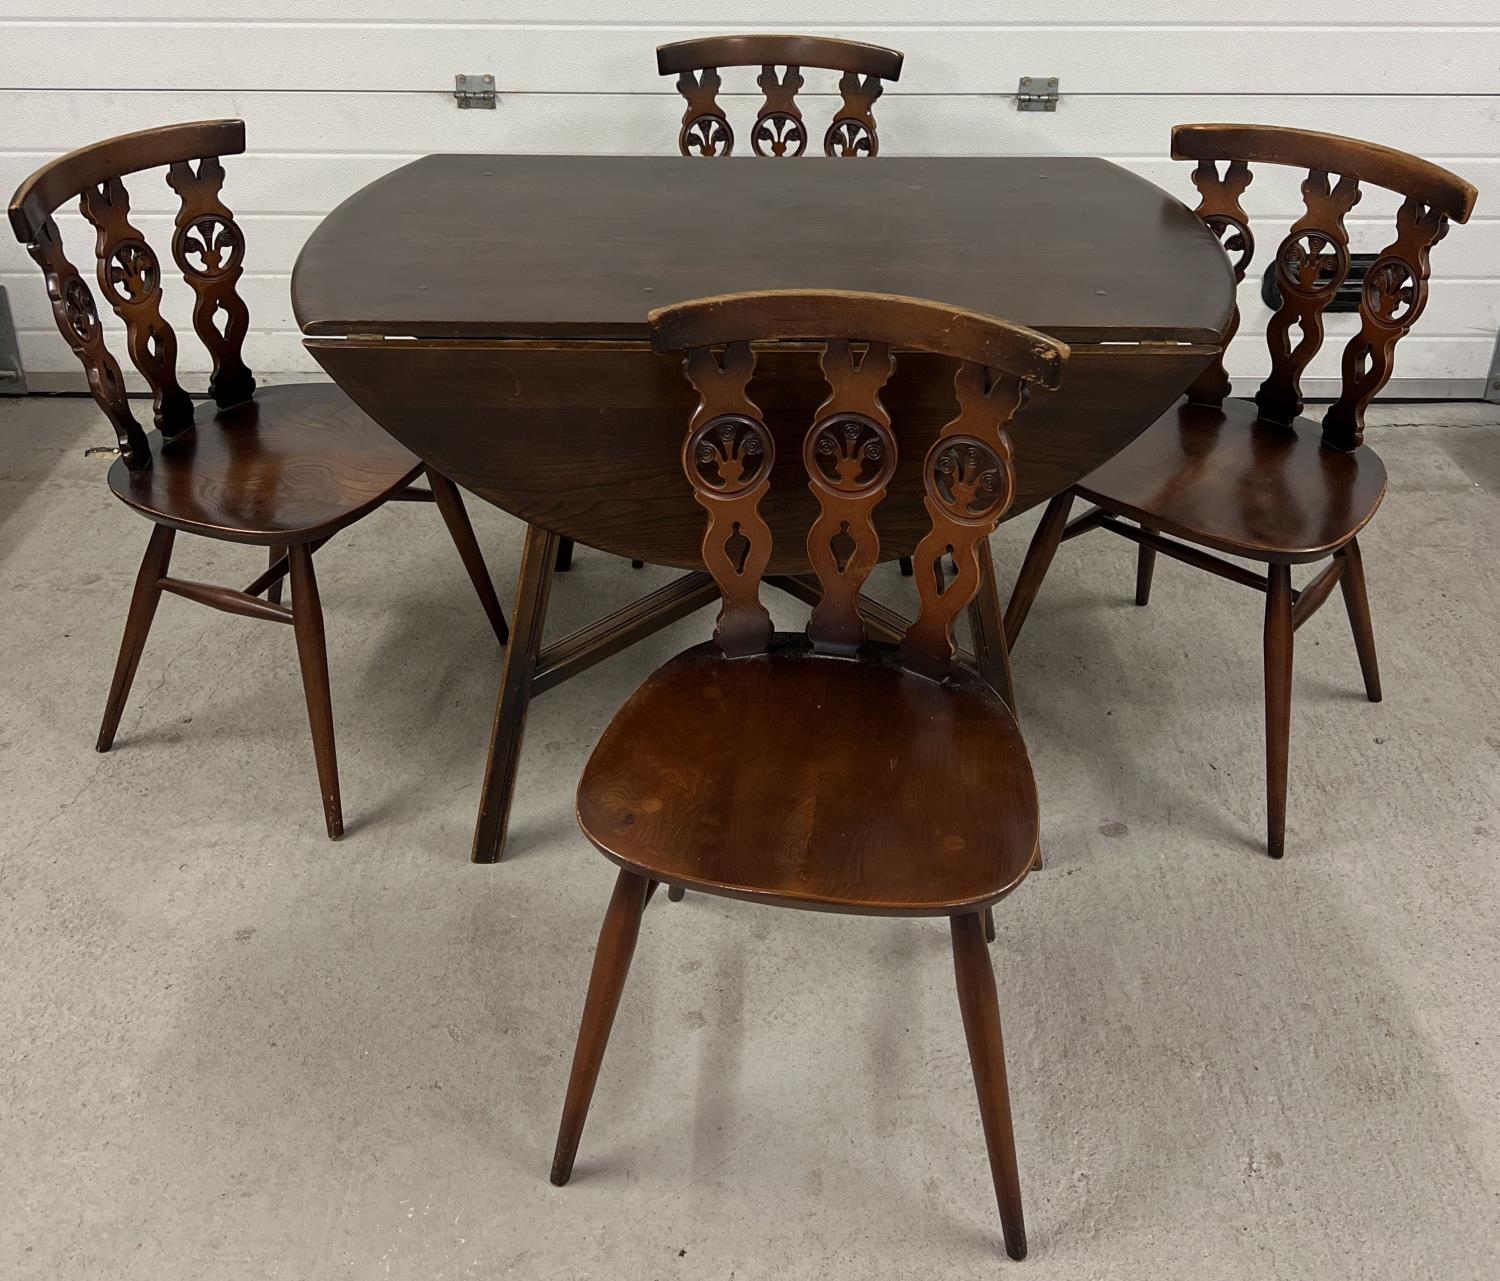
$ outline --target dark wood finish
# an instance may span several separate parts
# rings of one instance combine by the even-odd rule
[[[1274,252],[1275,276],[1282,300],[1266,331],[1272,369],[1251,402],[1228,400],[1229,383],[1220,358],[1195,380],[1187,399],[1074,488],[1097,509],[1065,530],[1046,519],[1034,539],[1007,621],[1012,644],[1059,540],[1098,526],[1139,544],[1136,601],[1145,605],[1157,552],[1267,593],[1264,640],[1267,739],[1268,851],[1279,858],[1284,850],[1293,634],[1342,585],[1368,696],[1378,701],[1380,685],[1357,536],[1374,516],[1387,490],[1384,465],[1363,443],[1363,412],[1391,374],[1394,348],[1426,306],[1429,250],[1453,222],[1468,220],[1476,193],[1464,180],[1424,160],[1369,143],[1304,131],[1244,125],[1188,125],[1173,130],[1173,155],[1198,162],[1193,177],[1202,197],[1197,213],[1234,258],[1233,274],[1243,280],[1256,244],[1241,198],[1252,181],[1250,163],[1292,164],[1310,170],[1301,188],[1306,209]],[[1323,342],[1322,313],[1350,269],[1349,238],[1344,218],[1360,199],[1360,182],[1386,187],[1402,195],[1395,239],[1368,270],[1360,301],[1360,331],[1344,346],[1342,392],[1318,425],[1302,417],[1301,375]],[[1290,586],[1290,565],[1333,559],[1300,593]],[[1268,573],[1259,575],[1212,552],[1263,562]]]
[[[718,599],[718,590],[708,573],[685,573],[673,581],[542,649],[535,662],[532,695],[540,694]]]
[[[1083,157],[880,158],[868,164],[784,164],[771,183],[757,164],[685,164],[677,157],[432,155],[400,168],[347,199],[318,226],[300,255],[293,282],[294,312],[307,335],[396,335],[432,338],[639,339],[647,337],[646,309],[743,290],[826,288],[940,299],[958,309],[1005,315],[1069,344],[1109,341],[1219,344],[1233,307],[1232,274],[1212,235],[1181,203],[1150,183],[1107,161]],[[443,192],[441,234],[435,234],[433,192]],[[682,246],[702,244],[712,251],[685,253]]]
[[[102,752],[112,745],[158,601],[163,592],[240,616],[292,624],[296,632],[329,836],[342,832],[322,624],[311,556],[328,538],[391,498],[434,498],[407,488],[423,466],[333,386],[291,385],[258,390],[241,354],[250,316],[235,287],[243,271],[246,239],[221,195],[225,174],[219,157],[244,151],[244,127],[240,121],[206,121],[131,134],[79,149],[44,166],[18,188],[8,208],[11,228],[43,270],[57,325],[84,367],[93,396],[115,431],[119,456],[107,479],[116,496],[154,523],[138,579],[97,745]],[[162,316],[162,262],[132,221],[124,177],[149,168],[165,168],[167,184],[181,197],[171,247],[173,259],[194,294],[193,330],[211,356],[210,407],[197,407],[177,377],[177,336]],[[154,430],[148,433],[134,417],[119,365],[108,350],[93,294],[64,252],[54,212],[73,197],[94,230],[98,285],[123,323],[129,357],[151,388]],[[167,576],[174,533],[179,531],[268,549],[268,567],[245,591]],[[506,625],[453,485],[434,475],[434,490],[459,550],[502,642]],[[293,607],[281,605],[281,579],[291,572]]]
[[[1027,1247],[996,987],[987,943],[993,939],[976,914],[953,915],[951,925],[956,984],[1007,1253],[1014,1260],[1025,1259]]]
[[[703,511],[690,488],[673,479],[678,442],[660,424],[689,418],[695,402],[675,356],[650,352],[644,307],[750,286],[785,287],[817,282],[877,291],[938,294],[948,314],[1006,311],[1064,340],[1100,344],[1075,349],[1065,385],[1039,394],[1011,427],[1016,512],[1050,498],[1111,456],[1161,413],[1213,356],[1232,309],[1232,277],[1205,227],[1163,193],[1103,161],[966,159],[782,166],[773,185],[737,166],[689,165],[676,158],[434,157],[388,176],[345,203],[311,237],[293,280],[299,319],[312,337],[307,346],[341,386],[426,461],[467,489],[538,527],[621,556],[693,570],[702,566]],[[808,407],[826,395],[812,344],[787,343],[760,353],[753,391],[774,444],[773,475],[761,512],[773,536],[768,572],[779,587],[809,572],[805,537],[818,509],[801,462]],[[952,359],[903,350],[880,399],[892,418],[899,458],[888,495],[873,515],[882,558],[909,558],[931,523],[922,502],[922,462],[935,432],[952,414]],[[492,749],[485,819],[476,835],[475,858],[497,858],[505,826],[494,780],[513,780],[518,736]],[[445,190],[443,235],[433,235],[431,190]],[[715,252],[684,256],[681,244],[701,242],[710,228]],[[540,638],[530,657],[532,694],[539,692]],[[384,264],[377,288],[367,268],[372,254]],[[1006,254],[975,253],[999,237]],[[1112,211],[1103,223],[1091,211],[1103,203]]]
[[[1268,825],[1267,850],[1272,857],[1279,858],[1284,854],[1286,801],[1289,754],[1291,689],[1293,658],[1293,633],[1290,567],[1284,564],[1269,566],[1263,644],[1265,671],[1265,683]]]
[[[1156,549],[1142,542],[1138,547],[1137,560],[1137,573],[1135,595],[1135,602],[1137,606],[1145,607],[1149,602],[1156,558]]]
[[[803,83],[801,67],[843,71],[839,86],[842,102],[824,136],[823,153],[831,157],[875,156],[879,149],[873,106],[883,92],[883,80],[899,80],[904,57],[896,50],[834,38],[774,35],[742,35],[700,38],[657,47],[658,73],[678,76],[677,87],[687,103],[677,141],[683,156],[726,157],[733,153],[735,132],[717,99],[723,67],[760,66],[757,83],[765,97],[751,129],[751,146],[757,156],[801,156],[810,140],[796,96]]]
[[[1074,498],[1073,491],[1069,488],[1051,499],[1025,556],[1004,617],[1007,646],[1013,648],[1063,534]]]
[[[367,339],[309,340],[309,349],[345,390],[391,434],[461,486],[530,524],[539,524],[611,554],[689,570],[701,567],[702,509],[688,488],[664,480],[682,445],[661,423],[690,416],[696,401],[675,357],[635,345],[475,341],[389,342]],[[1113,456],[1168,407],[1214,353],[1212,348],[1154,345],[1074,347],[1067,380],[1056,391],[1037,392],[1011,429],[1017,493],[1007,516],[1049,499]],[[818,506],[802,475],[801,451],[808,409],[826,394],[814,350],[776,348],[759,354],[755,389],[775,445],[775,474],[762,512],[774,535],[769,574],[807,573],[805,538]],[[883,560],[911,554],[928,527],[921,496],[921,463],[934,432],[952,413],[953,361],[919,352],[902,353],[881,398],[891,415],[900,458],[889,495],[874,514]]]
[[[1345,572],[1340,581],[1369,701],[1382,702],[1382,692],[1361,552],[1356,538],[1350,540],[1337,555],[1345,561]]]
[[[280,603],[282,598],[282,581],[289,569],[288,548],[282,545],[272,545],[269,550],[268,558],[268,580],[262,585],[258,579],[246,590],[249,595],[257,595],[261,589],[266,592],[267,599],[274,603]],[[276,577],[269,577],[270,573],[275,573]]]
[[[481,798],[471,856],[473,862],[494,862],[499,860],[507,833],[521,743],[532,693],[558,551],[560,536],[533,524],[527,528],[518,573],[512,637],[505,656],[481,792]]]
[[[452,481],[432,469],[426,468],[432,497],[459,552],[460,557],[500,644],[505,645],[509,638],[509,629],[491,577],[457,488]]]
[[[329,537],[394,498],[422,471],[422,463],[385,433],[334,386],[326,384],[287,384],[260,389],[255,399],[219,412],[188,434],[169,442],[152,432],[147,437],[154,454],[150,467],[131,470],[121,458],[108,469],[108,484],[117,498],[153,521],[193,534],[272,548]]]
[[[625,870],[620,872],[598,942],[549,1180],[556,1186],[565,1186],[571,1178],[581,1135],[636,944],[645,904],[655,883]]]
[[[344,834],[334,737],[334,731],[323,620],[311,553],[305,544],[293,544],[289,551],[293,622],[312,737],[327,834],[336,841]]]
[[[280,604],[260,599],[256,596],[214,584],[163,577],[158,585],[162,591],[235,615],[268,621],[292,623],[291,611]]]
[[[1062,344],[1001,321],[975,317],[934,325],[931,304],[880,297],[819,295],[801,299],[744,295],[652,313],[654,342],[686,345],[684,371],[700,399],[688,423],[679,467],[705,511],[702,558],[724,597],[714,641],[690,648],[650,676],[608,725],[578,785],[577,813],[587,839],[622,869],[600,940],[558,1138],[552,1182],[568,1179],[651,883],[766,904],[844,913],[952,917],[956,978],[1008,1253],[1022,1258],[1025,1242],[994,981],[985,944],[993,905],[1018,886],[1037,858],[1039,821],[1034,780],[1016,719],[989,680],[956,663],[953,623],[993,578],[988,541],[1015,492],[1007,428],[1033,382],[1056,383],[1069,350]],[[813,612],[803,636],[774,635],[759,596],[773,536],[758,511],[773,486],[774,445],[753,387],[757,343],[810,337],[804,317],[824,321],[821,364],[828,391],[797,451],[804,481],[818,499],[805,550],[816,575]],[[895,370],[897,346],[938,352],[956,360],[956,412],[928,440],[919,480],[931,528],[914,558],[922,608],[898,644],[868,641],[861,585],[881,554],[873,515],[898,477],[898,436],[880,393]],[[997,604],[984,620],[983,643],[1006,653]],[[1002,356],[1004,364],[974,364],[972,351]],[[799,596],[810,586],[796,575],[782,584]]]
[[[708,573],[692,572],[545,647],[542,642],[548,601],[557,564],[557,537],[534,525],[528,529],[519,571],[515,612],[518,627],[506,654],[481,790],[480,808],[471,853],[473,862],[494,863],[503,856],[527,713],[531,699],[717,599],[717,588]]]
[[[981,909],[1009,892],[1030,867],[1038,839],[1034,786],[1015,721],[988,683],[961,667],[944,685],[901,670],[894,661],[848,663],[825,658],[781,638],[764,658],[726,661],[711,643],[692,648],[653,675],[623,707],[605,731],[579,785],[578,811],[586,836],[613,861],[674,886],[795,906],[888,915],[930,915]]]
[[[167,526],[154,525],[137,577],[103,718],[96,742],[96,751],[107,752],[112,746],[161,595],[161,583],[167,574],[176,532]]]

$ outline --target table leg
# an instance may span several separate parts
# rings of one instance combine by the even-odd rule
[[[533,689],[533,681],[540,652],[547,609],[561,537],[532,524],[527,530],[521,558],[510,642],[506,650],[471,857],[476,863],[494,863],[501,858],[507,830],[527,712]]]

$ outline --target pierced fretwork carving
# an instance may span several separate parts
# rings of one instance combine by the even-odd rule
[[[27,246],[29,254],[43,270],[56,325],[85,370],[93,398],[110,421],[125,465],[135,471],[151,465],[151,455],[145,433],[131,412],[120,367],[107,347],[92,293],[64,251],[56,222],[49,216],[41,226],[38,235]]]
[[[757,83],[764,96],[749,134],[752,149],[757,156],[794,157],[808,153],[810,134],[796,95],[804,86],[803,69],[808,66],[843,72],[838,86],[843,101],[823,136],[823,154],[832,157],[876,156],[879,146],[872,106],[882,96],[885,78],[899,78],[901,59],[896,52],[841,41],[788,37],[749,38],[727,37],[664,46],[658,50],[658,65],[664,74],[677,74],[676,86],[686,102],[677,140],[683,156],[731,156],[736,136],[718,99],[722,67],[760,66]],[[693,62],[684,63],[683,46],[691,44]]]
[[[944,679],[952,669],[955,653],[954,622],[976,595],[982,578],[978,545],[991,534],[1011,502],[1014,491],[1012,447],[1005,427],[1028,398],[1023,381],[963,362],[954,380],[960,412],[942,430],[924,459],[925,506],[933,524],[912,557],[921,605],[920,615],[907,631],[901,650],[905,667],[934,679]],[[946,581],[941,560],[950,555],[958,571],[952,581]]]
[[[722,364],[710,348],[696,348],[686,355],[684,371],[700,398],[683,447],[682,466],[708,516],[702,546],[703,561],[719,587],[722,603],[714,638],[727,657],[739,657],[764,652],[772,632],[771,617],[759,598],[759,586],[772,550],[772,533],[757,509],[768,488],[775,457],[774,443],[759,409],[745,390],[756,366],[748,341],[727,345]]]
[[[190,162],[173,163],[166,179],[182,200],[172,244],[174,258],[196,296],[193,314],[194,329],[210,353],[214,367],[208,388],[220,408],[247,401],[254,393],[255,381],[242,357],[244,339],[249,327],[248,309],[235,289],[243,270],[244,236],[219,195],[226,175],[217,157],[202,158],[195,170]],[[224,314],[221,330],[218,317]]]
[[[764,95],[764,101],[758,113],[752,133],[752,148],[758,156],[800,156],[806,149],[808,137],[795,97],[804,82],[797,65],[787,66],[784,75],[778,75],[776,66],[764,65],[757,82]]]
[[[677,87],[687,103],[679,133],[679,148],[682,155],[710,157],[732,155],[734,141],[733,131],[716,99],[722,81],[717,69],[710,67],[697,72],[685,71],[679,76]]]
[[[1397,213],[1397,236],[1366,273],[1360,304],[1361,328],[1345,347],[1342,360],[1342,393],[1323,418],[1323,441],[1331,447],[1351,451],[1363,443],[1365,409],[1393,374],[1395,344],[1408,332],[1426,305],[1430,272],[1429,251],[1448,231],[1448,219],[1440,212],[1408,196]]]
[[[844,103],[824,136],[824,155],[844,157],[873,156],[878,154],[878,138],[872,110],[873,105],[883,92],[882,82],[875,76],[862,76],[852,71],[844,74],[838,84]]]
[[[177,336],[161,314],[161,269],[156,255],[129,220],[130,200],[122,181],[112,177],[99,186],[86,187],[80,197],[80,210],[97,232],[96,247],[99,286],[126,328],[127,348],[132,361],[153,391],[155,424],[168,439],[192,429],[194,418],[193,401],[181,387],[176,374]]]
[[[848,655],[856,654],[865,637],[858,609],[859,592],[880,555],[872,513],[884,497],[897,461],[896,441],[879,393],[892,374],[895,362],[886,343],[869,343],[859,359],[848,341],[831,339],[823,352],[822,369],[831,390],[804,439],[803,458],[812,492],[819,501],[820,514],[808,534],[807,553],[823,592],[806,629],[817,652]]]
[[[1217,163],[1211,160],[1200,160],[1195,168],[1192,179],[1200,194],[1200,202],[1195,212],[1216,236],[1230,256],[1236,284],[1243,282],[1254,252],[1255,243],[1248,216],[1239,200],[1254,178],[1246,162],[1238,160],[1230,161],[1222,178]],[[1187,397],[1191,403],[1221,406],[1232,390],[1222,351],[1188,388]],[[1240,316],[1237,303],[1223,341],[1225,351],[1239,327]]]
[[[1254,396],[1262,418],[1279,423],[1291,423],[1303,409],[1299,377],[1320,348],[1324,337],[1322,313],[1348,274],[1350,261],[1344,217],[1361,198],[1358,180],[1343,175],[1330,190],[1329,174],[1313,169],[1301,186],[1307,212],[1294,224],[1276,252],[1275,275],[1283,302],[1267,326],[1267,341],[1272,361],[1271,373]],[[1289,337],[1294,323],[1301,333],[1294,346]]]

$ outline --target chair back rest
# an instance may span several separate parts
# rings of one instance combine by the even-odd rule
[[[978,591],[981,573],[978,544],[993,531],[1013,498],[1012,448],[1005,426],[1025,403],[1030,385],[1057,386],[1069,350],[1064,344],[1019,325],[936,303],[895,296],[834,291],[768,291],[702,299],[655,311],[649,316],[654,349],[685,352],[684,373],[700,397],[682,448],[682,467],[707,515],[701,554],[724,599],[714,635],[726,657],[764,653],[773,627],[758,592],[772,549],[772,534],[758,510],[771,484],[776,449],[761,410],[747,392],[757,364],[753,343],[786,340],[821,342],[821,367],[830,391],[803,439],[802,464],[820,508],[805,545],[822,591],[806,630],[815,652],[854,657],[866,639],[858,607],[861,586],[880,557],[873,515],[897,472],[897,440],[879,394],[895,369],[894,347],[937,353],[959,361],[955,384],[959,412],[938,432],[922,464],[924,504],[932,525],[913,556],[921,610],[905,635],[900,655],[906,668],[940,681],[950,673],[954,658],[953,622]],[[959,567],[955,580],[947,582],[941,565],[946,555]]]
[[[219,195],[225,176],[218,157],[245,151],[244,122],[219,119],[140,131],[81,148],[44,166],[19,186],[8,207],[12,231],[43,270],[56,324],[85,369],[92,394],[113,425],[125,465],[136,470],[151,465],[147,437],[130,410],[120,366],[107,347],[92,291],[65,253],[53,212],[76,197],[83,215],[96,230],[96,280],[125,327],[127,353],[152,390],[155,425],[168,440],[193,429],[193,402],[177,381],[175,332],[162,316],[161,261],[130,220],[130,202],[122,177],[147,169],[166,167],[166,181],[181,199],[171,246],[172,256],[195,295],[192,325],[213,359],[209,392],[221,408],[251,399],[256,382],[241,358],[249,311],[235,289],[243,270],[244,236]]]
[[[806,149],[809,137],[795,96],[804,83],[799,70],[804,66],[844,72],[839,87],[843,102],[823,137],[824,155],[842,157],[875,156],[879,147],[872,107],[883,91],[883,80],[899,80],[904,55],[894,50],[840,39],[783,35],[735,35],[688,40],[657,47],[658,74],[679,76],[677,86],[687,103],[679,134],[679,149],[684,156],[727,156],[733,153],[734,132],[717,98],[721,67],[761,66],[757,83],[765,96],[751,132],[751,145],[757,156],[801,156]]]
[[[1397,215],[1397,235],[1366,272],[1360,299],[1360,328],[1343,351],[1341,395],[1323,416],[1323,442],[1349,451],[1362,444],[1365,409],[1392,376],[1395,343],[1410,330],[1425,306],[1430,272],[1428,252],[1446,233],[1450,221],[1467,222],[1477,191],[1453,173],[1415,156],[1367,142],[1305,130],[1253,125],[1196,124],[1176,126],[1172,135],[1172,157],[1198,162],[1192,178],[1202,197],[1196,211],[1232,256],[1236,282],[1244,280],[1256,245],[1240,198],[1251,182],[1250,162],[1305,167],[1310,172],[1301,189],[1306,210],[1278,245],[1274,262],[1281,303],[1266,329],[1272,369],[1255,396],[1261,419],[1288,424],[1302,412],[1301,375],[1323,344],[1322,314],[1349,273],[1350,258],[1344,217],[1360,199],[1360,181],[1396,192],[1404,198]],[[1221,405],[1230,388],[1222,357],[1193,384],[1188,396],[1196,403]],[[1225,345],[1238,327],[1237,309]]]

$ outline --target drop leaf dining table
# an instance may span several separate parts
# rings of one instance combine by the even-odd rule
[[[717,598],[700,558],[704,514],[682,479],[677,455],[696,399],[676,360],[650,351],[648,311],[694,298],[748,290],[822,288],[917,296],[1017,321],[1067,342],[1073,350],[1061,388],[1036,394],[1014,427],[1017,514],[1061,492],[1120,451],[1168,408],[1225,343],[1235,315],[1234,276],[1215,235],[1177,199],[1109,161],[1086,157],[880,158],[778,165],[665,157],[429,155],[375,181],[336,207],[309,238],[293,271],[293,305],[309,351],[354,401],[425,463],[528,524],[473,850],[474,861],[496,861],[504,844],[528,704],[532,697]],[[813,591],[802,544],[816,504],[797,471],[807,406],[823,399],[813,352],[792,345],[762,355],[755,389],[776,443],[777,468],[762,508],[775,540],[768,581],[806,600]],[[628,558],[687,570],[672,583],[561,640],[541,643],[557,550],[565,539]],[[907,353],[882,397],[893,418],[901,468],[917,469],[934,433],[953,413],[952,370],[936,357]],[[875,516],[883,560],[910,556],[926,526],[915,483],[895,486]],[[974,647],[966,657],[997,684],[1010,678],[988,559],[984,589],[970,616]],[[872,634],[887,634],[903,620],[871,602],[867,620]]]

